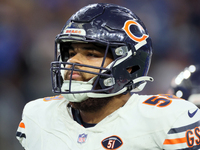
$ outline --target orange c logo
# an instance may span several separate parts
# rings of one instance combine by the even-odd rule
[[[144,31],[144,28],[138,23],[132,20],[127,20],[125,23],[123,28],[122,28],[131,39],[137,42],[140,42],[144,40],[149,36],[145,34],[141,35],[143,36],[141,37],[140,38],[133,35],[133,32],[132,34],[129,27],[132,25],[135,25],[140,29]]]

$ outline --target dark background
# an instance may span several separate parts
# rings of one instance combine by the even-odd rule
[[[139,16],[146,26],[152,38],[154,48],[152,62],[149,73],[156,80],[152,83],[148,83],[146,87],[140,94],[153,94],[166,93],[170,85],[172,78],[189,65],[199,63],[200,49],[200,0],[97,0],[10,0],[0,0],[0,150],[22,150],[22,148],[14,136],[21,118],[22,110],[26,103],[37,98],[55,95],[51,92],[50,63],[54,58],[54,41],[55,37],[60,31],[70,16],[82,7],[89,4],[97,2],[105,2],[117,4],[124,6],[130,9]]]

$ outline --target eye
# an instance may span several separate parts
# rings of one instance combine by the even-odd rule
[[[73,57],[77,54],[76,53],[72,51],[70,52],[69,53],[69,58]]]
[[[86,52],[86,56],[89,57],[94,57],[95,58],[104,56],[102,52],[95,50],[89,50]]]
[[[88,53],[87,56],[92,57],[98,57],[93,53]]]

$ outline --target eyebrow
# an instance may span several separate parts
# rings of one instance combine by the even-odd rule
[[[85,50],[92,50],[103,51],[105,50],[96,46],[89,46],[87,47],[87,46],[82,48]]]
[[[92,45],[87,45],[82,47],[81,48],[81,49],[86,50],[95,50],[101,52],[105,52],[106,49],[97,47],[98,46]],[[68,48],[74,50],[74,47],[71,46]]]

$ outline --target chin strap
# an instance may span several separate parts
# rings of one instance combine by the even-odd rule
[[[147,76],[141,76],[143,77],[139,77],[133,80],[134,85],[135,84],[142,81],[146,81],[145,82],[141,84],[137,87],[131,90],[131,92],[139,92],[143,90],[147,83],[147,81],[153,82],[155,80],[151,77]]]
[[[127,87],[125,87],[119,91],[115,93],[105,94],[107,93],[96,93],[90,92],[84,93],[62,94],[68,101],[75,102],[80,102],[85,100],[89,98],[102,98],[115,96],[123,93],[127,91]],[[72,80],[71,83],[71,90],[70,87],[70,82],[69,80],[65,80],[62,86],[61,90],[64,91],[69,91],[69,90],[73,92],[84,91],[88,91],[92,89],[93,85],[93,81],[94,81],[96,77],[93,78],[87,82],[79,81]],[[148,76],[144,76],[134,79],[133,82],[134,84],[142,81],[153,81],[153,78]],[[146,84],[146,82],[144,82],[139,86],[131,91],[132,92],[137,92],[142,91]]]
[[[71,80],[71,90],[70,87],[70,82],[69,80],[65,80],[62,86],[61,90],[66,92],[70,90],[71,92],[86,91],[91,90],[93,86],[91,82],[90,84],[89,80],[88,82],[80,81]],[[68,94],[62,94],[62,96],[66,98],[68,101],[75,102],[80,102],[85,100],[89,98],[87,95],[87,93],[76,93],[70,94],[70,93]]]

